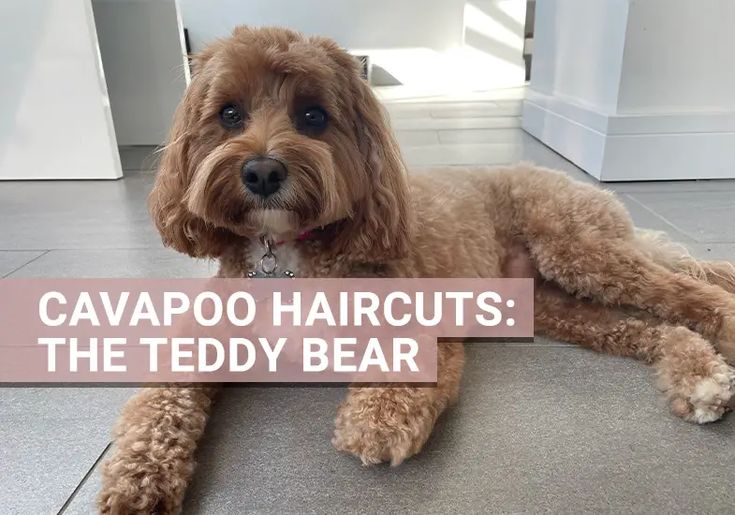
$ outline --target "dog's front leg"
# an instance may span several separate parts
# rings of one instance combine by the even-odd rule
[[[105,464],[103,470],[103,486],[99,499],[100,513],[111,514],[153,513],[160,514],[174,514],[180,512],[186,487],[194,470],[194,454],[199,440],[203,433],[213,398],[217,390],[215,386],[203,384],[198,386],[186,385],[173,385],[145,388],[127,402],[117,426],[114,455]]]
[[[430,387],[420,387],[403,384],[360,386],[351,386],[346,398],[338,409],[333,443],[338,450],[348,452],[360,458],[365,465],[386,462],[396,465],[420,451],[430,434],[439,415],[458,397],[460,381],[464,362],[464,351],[462,342],[438,344],[437,384]]]

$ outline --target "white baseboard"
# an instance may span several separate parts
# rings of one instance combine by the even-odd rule
[[[599,112],[573,103],[567,100],[546,96],[530,91],[524,102],[522,124],[523,129],[600,181],[632,181],[735,178],[735,112],[654,113],[614,115]]]

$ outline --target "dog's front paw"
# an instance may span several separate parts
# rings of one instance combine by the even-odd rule
[[[670,398],[672,410],[675,414],[688,421],[703,424],[718,420],[731,408],[729,404],[735,393],[735,376],[733,369],[723,363],[719,365],[709,374],[692,381],[682,382],[676,385],[672,385],[667,392]]]
[[[137,460],[131,459],[125,459],[113,461],[106,463],[103,474],[103,488],[98,499],[99,513],[113,515],[144,514],[168,515],[177,514],[181,512],[186,482],[175,470],[169,470],[163,465],[159,468],[146,459],[142,458]]]
[[[335,432],[332,443],[338,450],[356,455],[366,466],[388,461],[394,467],[419,451],[430,435],[436,419],[436,410],[433,406],[431,398],[423,393],[421,389],[396,387],[394,388],[355,388],[338,409]]]

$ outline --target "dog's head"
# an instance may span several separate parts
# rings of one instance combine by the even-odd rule
[[[329,39],[302,36],[286,29],[256,29],[238,27],[230,38],[213,43],[193,59],[193,78],[179,106],[150,199],[150,210],[165,243],[192,256],[216,257],[233,244],[264,234],[292,235],[326,226],[332,250],[376,261],[399,257],[407,251],[409,227],[405,170],[396,143],[376,98],[360,76],[355,60]]]

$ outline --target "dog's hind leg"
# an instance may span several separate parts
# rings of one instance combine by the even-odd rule
[[[660,387],[667,397],[673,412],[686,420],[698,423],[705,423],[719,419],[727,408],[727,404],[733,395],[735,374],[710,343],[705,340],[698,334],[684,327],[669,325],[643,313],[641,317],[626,314],[616,308],[573,297],[553,286],[546,284],[537,288],[535,299],[535,318],[537,331],[554,338],[578,344],[597,351],[640,359],[652,364],[657,372]]]
[[[422,387],[404,384],[361,386],[351,386],[346,398],[338,409],[335,432],[332,442],[338,450],[354,454],[366,465],[388,461],[394,466],[420,451],[430,434],[439,415],[457,399],[464,361],[463,343],[438,343],[437,384],[432,387]]]
[[[652,260],[625,240],[588,239],[582,238],[571,243],[568,238],[563,242],[550,238],[541,238],[528,244],[535,263],[542,276],[559,284],[565,290],[580,297],[588,297],[609,305],[625,305],[647,311],[674,325],[684,325],[699,332],[716,343],[720,351],[731,363],[735,363],[735,297],[721,288],[668,269]]]
[[[644,229],[636,229],[634,243],[636,247],[650,257],[657,263],[662,265],[670,270],[716,285],[731,293],[735,293],[735,264],[725,261],[717,261],[701,260],[693,257],[685,245],[674,242],[663,232]]]
[[[145,388],[127,402],[117,426],[114,452],[111,458],[103,467],[103,486],[98,501],[100,513],[111,514],[146,513],[175,514],[181,511],[185,490],[195,467],[194,455],[198,442],[202,435],[217,387],[203,384],[198,386],[182,385],[173,385]]]
[[[522,238],[541,276],[560,285],[566,291],[579,297],[590,297],[601,303],[617,306],[625,305],[647,311],[674,325],[683,325],[695,330],[714,342],[731,363],[735,363],[735,297],[721,288],[670,269],[659,263],[639,247],[630,217],[625,208],[611,193],[573,181],[561,174],[535,169],[515,169],[495,180],[506,189],[494,194],[500,198],[509,198],[499,211],[513,214],[507,218],[515,236]]]

